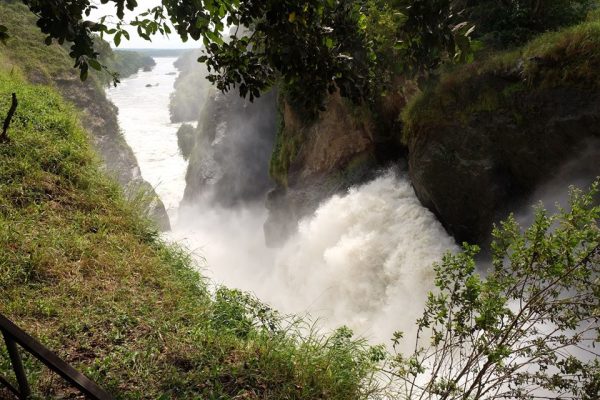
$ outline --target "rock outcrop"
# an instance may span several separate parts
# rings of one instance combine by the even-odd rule
[[[235,92],[225,94],[213,91],[207,98],[198,125],[193,135],[193,145],[187,144],[191,149],[186,177],[186,187],[182,204],[192,205],[201,199],[213,202],[226,207],[231,207],[248,202],[263,201],[266,193],[272,185],[267,171],[276,131],[276,96],[273,92],[256,100],[252,103],[239,97]],[[186,154],[188,150],[182,149]]]
[[[315,120],[306,120],[284,99],[280,99],[280,126],[270,166],[271,176],[277,181],[277,187],[269,193],[266,204],[270,213],[264,227],[267,244],[278,247],[295,230],[300,219],[314,211],[322,200],[353,185],[364,181],[373,175],[377,165],[375,151],[376,143],[375,124],[367,106],[354,106],[336,93],[327,99],[326,108]]]
[[[434,212],[449,231],[460,241],[480,243],[487,241],[493,223],[515,209],[540,185],[561,173],[563,165],[570,160],[580,159],[572,178],[562,182],[563,189],[575,180],[589,181],[600,172],[600,28],[597,24],[541,38],[527,47],[521,54],[512,54],[494,58],[483,63],[466,66],[443,77],[437,87],[423,94],[404,114],[406,139],[409,147],[410,176],[419,199]]]

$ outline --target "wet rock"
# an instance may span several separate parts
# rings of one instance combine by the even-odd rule
[[[600,138],[600,92],[580,87],[557,87],[537,90],[526,88],[501,98],[496,108],[463,114],[464,119],[456,117],[456,113],[440,106],[439,113],[449,117],[438,122],[433,119],[420,121],[409,141],[410,176],[419,199],[434,212],[449,231],[460,241],[482,243],[487,240],[493,223],[519,207],[521,202],[537,187],[560,173],[563,164],[599,143],[592,138]],[[486,86],[493,82],[497,93],[502,93],[512,82],[487,76]],[[600,165],[597,161],[588,168],[588,175],[600,174]],[[466,84],[477,85],[475,77]],[[564,188],[571,182],[564,182]]]

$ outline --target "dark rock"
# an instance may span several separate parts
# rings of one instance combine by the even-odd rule
[[[215,92],[209,96],[202,113],[202,117],[195,132],[193,148],[190,153],[183,204],[192,204],[201,199],[207,199],[222,206],[231,207],[248,202],[263,201],[268,190],[273,186],[268,174],[269,159],[272,151],[276,130],[276,95],[272,93],[265,95],[251,103],[241,98],[235,93],[226,94]]]
[[[410,175],[417,195],[424,205],[431,209],[450,232],[460,241],[483,243],[488,239],[492,224],[520,205],[521,201],[529,196],[535,188],[559,174],[564,163],[598,143],[592,138],[600,138],[600,91],[574,87],[557,87],[541,89],[524,89],[502,98],[495,110],[469,112],[464,119],[456,118],[455,110],[446,110],[441,106],[437,113],[449,115],[441,122],[421,120],[409,139]],[[593,174],[600,174],[600,164],[598,160],[586,170]],[[500,94],[511,82],[497,80],[496,89]],[[487,85],[495,78],[486,75]],[[467,83],[477,85],[475,78]]]

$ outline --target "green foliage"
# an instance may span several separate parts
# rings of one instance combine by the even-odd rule
[[[239,9],[233,10],[227,18],[230,23],[241,28],[234,30],[225,41],[205,41],[206,54],[198,60],[206,62],[210,72],[209,79],[218,89],[226,91],[237,86],[241,95],[252,100],[280,79],[293,104],[313,115],[322,107],[326,93],[338,90],[345,96],[357,101],[364,97],[368,88],[368,62],[361,2],[349,0],[326,1],[312,0],[302,3],[286,1],[240,4]]]
[[[300,321],[287,321],[247,294],[221,289],[211,294],[188,253],[162,242],[155,228],[138,215],[137,208],[127,201],[117,184],[102,174],[74,109],[63,101],[56,91],[48,87],[27,84],[15,74],[0,70],[0,111],[8,108],[12,91],[18,93],[20,103],[11,128],[11,143],[0,145],[0,279],[0,311],[80,370],[121,399],[222,399],[245,398],[278,399],[364,399],[376,386],[371,380],[377,352],[362,341],[353,339],[350,334],[325,336],[306,329]],[[26,357],[25,365],[37,399],[65,398],[71,393],[57,377],[32,358]],[[0,375],[12,377],[4,346],[0,345]]]
[[[407,357],[399,356],[394,360],[395,373],[404,381],[403,398],[442,399],[531,399],[542,394],[546,398],[573,398],[590,400],[598,398],[600,387],[600,364],[596,348],[600,338],[598,327],[600,322],[600,207],[597,202],[600,177],[587,194],[572,188],[569,207],[550,217],[541,206],[536,209],[535,218],[531,226],[523,231],[512,216],[493,230],[492,269],[484,278],[477,273],[474,258],[479,248],[465,245],[463,253],[446,255],[441,263],[434,266],[436,292],[430,293],[423,315],[418,321],[418,335],[414,353]]]
[[[121,50],[117,51],[112,51],[109,46],[108,49],[104,51],[100,51],[99,61],[105,65],[108,69],[117,73],[119,78],[122,79],[130,76],[138,72],[140,69],[149,70],[155,66],[156,64],[153,58],[134,51],[125,51]]]
[[[43,36],[35,26],[35,18],[24,5],[17,3],[10,3],[0,2],[0,12],[2,16],[2,21],[7,27],[12,36],[0,50],[0,54],[7,58],[4,62],[5,67],[16,66],[32,79],[36,81],[50,82],[59,79],[70,80],[75,73],[72,60],[66,47],[54,44],[48,46],[43,43]],[[94,47],[98,55],[98,63],[107,66],[117,74],[112,75],[105,72],[95,71],[87,79],[100,90],[101,86],[110,83],[118,76],[126,76],[147,65],[153,65],[153,60],[133,52],[113,52],[109,44],[98,37],[94,37]]]
[[[465,21],[455,3],[449,0],[407,0],[398,2],[398,9],[406,17],[399,36],[398,50],[402,61],[404,71],[414,75],[422,75],[434,70],[444,61],[456,59],[463,62],[468,60],[471,52],[469,36],[473,30],[473,26]]]
[[[406,20],[406,16],[393,6],[393,2],[382,0],[374,0],[368,2],[368,7],[366,12],[367,20],[366,28],[367,34],[372,43],[372,50],[376,58],[377,70],[377,74],[385,74],[377,78],[384,82],[390,82],[394,76],[403,73],[402,64],[400,59],[399,42],[401,34],[401,30]]]
[[[474,36],[493,48],[503,48],[522,44],[539,34],[579,23],[584,20],[588,11],[598,6],[598,2],[594,0],[547,0],[543,1],[521,0],[496,1],[484,0],[472,0],[467,2],[466,15],[477,27]]]
[[[195,143],[195,138],[196,134],[193,126],[189,124],[182,124],[177,132],[178,145],[180,152],[185,160],[188,160],[194,147]]]
[[[262,2],[221,0],[192,3],[164,0],[162,4],[138,15],[128,24],[137,30],[138,35],[147,39],[156,33],[168,34],[172,31],[169,25],[185,40],[189,38],[203,41],[207,54],[203,59],[213,73],[209,79],[221,90],[226,91],[236,86],[243,97],[256,98],[280,76],[295,90],[304,90],[305,86],[318,95],[337,86],[345,96],[360,98],[366,77],[362,74],[364,61],[361,52],[365,48],[361,24],[363,19],[360,3],[350,0],[323,1],[313,0],[300,4],[293,1]],[[46,43],[50,44],[54,38],[61,44],[71,42],[70,55],[74,59],[83,80],[87,77],[89,68],[107,67],[94,61],[99,57],[93,46],[92,34],[111,35],[117,47],[123,38],[130,39],[124,20],[124,9],[134,10],[139,6],[135,1],[113,0],[107,1],[116,7],[116,22],[103,17],[96,23],[84,20],[95,6],[88,0],[70,4],[56,4],[43,0],[28,0],[24,2],[38,17],[37,25],[46,36]],[[224,37],[225,24],[236,27],[228,37]],[[312,103],[313,95],[304,100]]]
[[[375,96],[388,91],[394,83],[394,78],[401,76],[423,82],[442,64],[470,61],[472,52],[470,36],[474,27],[463,17],[460,3],[446,0],[369,0],[365,14],[367,18],[366,29],[371,51],[371,87]]]
[[[311,0],[299,3],[291,0],[258,2],[250,1],[215,0],[189,3],[170,0],[163,0],[161,4],[140,14],[127,24],[124,20],[124,9],[138,10],[137,2],[122,0],[106,0],[116,8],[116,20],[103,16],[97,23],[84,20],[95,6],[88,0],[72,5],[56,5],[46,0],[23,0],[38,17],[37,24],[46,36],[46,42],[72,43],[70,54],[84,79],[90,68],[103,70],[111,67],[97,62],[98,53],[93,47],[92,34],[111,35],[117,47],[123,38],[129,39],[128,25],[134,27],[138,35],[148,40],[155,34],[170,34],[172,29],[183,39],[202,40],[205,53],[198,59],[207,64],[209,80],[221,91],[237,88],[242,97],[249,97],[251,101],[281,79],[292,103],[314,114],[321,108],[327,92],[340,91],[341,95],[357,102],[370,97],[373,84],[389,73],[386,68],[397,69],[394,58],[403,72],[418,74],[436,67],[447,60],[466,59],[470,53],[469,26],[462,19],[454,4],[448,0]]]
[[[67,51],[59,45],[47,46],[43,44],[43,37],[35,27],[35,19],[22,4],[13,4],[0,2],[1,22],[6,26],[11,36],[6,42],[6,46],[0,46],[0,54],[3,59],[2,66],[10,69],[15,65],[26,74],[30,76],[36,75],[38,80],[50,80],[51,76],[64,75],[65,70],[69,72],[73,65]]]
[[[447,71],[441,75],[439,82],[413,98],[401,115],[404,123],[403,141],[407,143],[410,137],[416,137],[423,127],[440,126],[447,124],[466,124],[470,117],[482,112],[493,112],[499,109],[514,110],[515,123],[519,124],[523,110],[518,109],[519,104],[514,100],[524,92],[533,93],[565,86],[589,90],[594,90],[600,87],[600,20],[593,20],[560,31],[543,34],[522,47],[513,51],[498,53],[484,60]]]

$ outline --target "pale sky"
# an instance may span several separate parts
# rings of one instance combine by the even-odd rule
[[[190,40],[184,44],[176,33],[172,33],[168,38],[158,34],[152,37],[152,43],[141,38],[137,35],[135,26],[128,29],[126,29],[130,35],[130,41],[123,37],[122,38],[120,45],[117,49],[139,49],[144,48],[165,49],[169,48],[173,49],[192,48],[197,48],[201,47],[201,42],[197,42]],[[99,8],[92,12],[89,18],[91,20],[96,20],[105,15],[116,15],[116,10],[113,3],[101,4],[100,1],[91,1]],[[126,21],[130,20],[147,9],[160,4],[160,0],[138,0],[138,7],[135,12],[126,13],[125,18]],[[105,36],[105,40],[111,41],[111,46],[115,48],[110,37]]]

